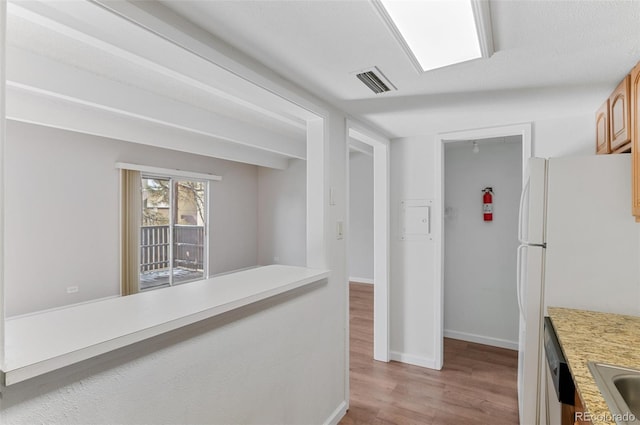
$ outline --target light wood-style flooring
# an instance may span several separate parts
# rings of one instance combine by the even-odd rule
[[[394,362],[386,363],[373,361],[373,285],[350,283],[350,408],[340,424],[402,425],[411,424],[458,425],[475,424],[518,425],[517,380],[517,352],[515,351],[450,339],[445,339],[444,368],[440,371]]]

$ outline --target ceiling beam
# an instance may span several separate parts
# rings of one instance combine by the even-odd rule
[[[76,2],[32,2],[9,5],[9,13],[15,15],[95,48],[169,78],[215,96],[222,98],[262,114],[302,129],[307,125],[302,119],[291,116],[290,111],[300,109],[288,101],[222,68],[203,55],[188,49],[126,17],[113,12],[110,8],[102,7],[96,2]]]
[[[234,161],[283,170],[288,167],[288,157],[255,149],[247,146],[210,137],[138,119],[104,110],[98,113],[91,108],[78,103],[36,94],[10,85],[7,88],[7,118],[13,120],[120,140]]]
[[[306,144],[304,138],[296,139],[259,127],[192,106],[178,101],[105,78],[15,47],[8,47],[7,52],[8,60],[7,85],[23,90],[88,106],[94,109],[122,115],[132,118],[151,122],[202,135],[233,142],[287,157],[302,159],[306,159]]]
[[[243,81],[237,83],[238,93],[243,93],[243,97],[251,99],[259,104],[276,105],[276,109],[284,116],[289,116],[304,123],[328,115],[328,110],[321,106],[324,102],[319,99],[310,100],[310,93],[301,94],[299,88],[259,62],[241,53],[237,49],[173,11],[159,1],[152,2],[148,1],[92,0],[97,3],[143,27],[200,56],[226,72],[221,78],[232,77]]]

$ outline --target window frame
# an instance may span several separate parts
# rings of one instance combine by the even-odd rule
[[[139,187],[142,200],[142,193],[144,189],[142,183],[143,179],[169,180],[169,229],[168,234],[169,254],[169,268],[170,272],[168,285],[170,287],[197,281],[208,279],[210,267],[209,254],[210,187],[210,181],[206,179],[175,175],[140,172]],[[180,181],[190,181],[204,183],[204,198],[203,205],[205,209],[204,214],[204,225],[203,262],[203,273],[202,278],[188,280],[176,283],[173,276],[174,264],[174,235],[177,218],[177,212],[175,206],[177,203],[174,197],[178,195],[175,189],[175,184]],[[164,288],[164,285],[154,288],[141,289],[140,284],[140,279],[138,279],[138,292],[145,292],[151,290]],[[141,266],[141,259],[139,255],[137,269],[140,270]],[[141,219],[138,231],[140,231],[144,226]],[[144,207],[140,204],[141,208],[138,213],[142,215],[142,210]],[[138,244],[138,249],[141,249],[141,242],[139,239]]]
[[[120,208],[120,256],[121,296],[142,292],[148,292],[154,288],[140,290],[140,229],[142,225],[142,178],[150,178],[167,179],[172,182],[181,180],[196,181],[206,183],[204,196],[205,216],[203,258],[203,278],[185,281],[178,284],[195,282],[210,278],[210,220],[211,182],[222,181],[222,177],[217,175],[204,173],[118,162],[115,168],[120,171]],[[135,189],[130,185],[132,171],[137,173],[137,185]],[[170,250],[173,251],[173,224],[169,231],[170,240]],[[173,222],[173,202],[170,202],[170,222]],[[136,225],[137,231],[136,235],[131,234],[132,223]],[[135,191],[136,202],[132,202],[131,193]],[[131,203],[138,213],[129,211]],[[172,193],[174,184],[170,184]],[[171,262],[173,262],[173,253],[171,253]],[[138,216],[137,220],[131,219]],[[177,286],[172,284],[167,287]],[[135,244],[135,249],[131,249]],[[137,276],[134,281],[133,276]],[[132,266],[133,262],[137,263]]]

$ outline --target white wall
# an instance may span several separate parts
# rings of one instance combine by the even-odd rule
[[[391,183],[390,197],[391,207],[391,250],[390,293],[389,299],[390,311],[390,353],[392,359],[403,359],[422,366],[433,367],[433,336],[431,332],[435,323],[435,313],[432,307],[435,295],[433,283],[435,244],[433,240],[401,240],[399,236],[400,204],[401,200],[433,200],[435,196],[434,175],[433,169],[434,153],[433,139],[427,136],[392,140],[390,153]]]
[[[350,152],[349,159],[349,273],[350,279],[357,281],[373,281],[374,267],[373,259],[374,255],[373,220],[373,157],[359,152]]]
[[[119,173],[114,164],[119,161],[162,167],[204,172],[222,175],[223,181],[210,183],[210,274],[257,265],[257,166],[243,164],[34,125],[9,121],[7,128],[6,163],[6,216],[7,220],[5,286],[7,314],[11,316],[119,294]],[[70,286],[78,286],[78,293],[67,294],[65,289]]]
[[[334,313],[340,303],[337,298],[340,291],[324,283],[227,314],[220,318],[203,322],[3,389],[0,404],[0,422],[4,425],[43,423],[65,425],[79,424],[319,424],[325,421],[342,400],[344,369],[342,352],[334,345],[343,343],[338,324],[344,315]]]
[[[516,291],[516,251],[518,244],[517,234],[519,201],[522,185],[522,146],[520,142],[497,143],[491,140],[478,141],[479,153],[473,153],[471,142],[445,143],[445,184],[444,319],[445,336],[471,341],[517,349],[519,316]],[[492,186],[494,193],[494,221],[484,223],[482,209],[482,188]]]
[[[211,182],[210,187],[210,250],[209,254],[210,268],[210,275],[221,273],[257,265],[257,239],[258,229],[257,210],[258,188],[258,167],[246,164],[210,158],[200,158],[200,160],[210,164],[212,170],[221,170],[219,175],[223,176],[222,182]]]
[[[595,153],[595,131],[594,114],[587,114],[585,115],[578,115],[562,116],[536,121],[533,131],[533,156],[545,158],[556,156],[566,156],[591,155]]]
[[[306,161],[293,159],[289,161],[289,167],[285,170],[279,170],[260,167],[258,173],[258,264],[263,265],[276,264],[297,265],[302,266],[306,265]]]

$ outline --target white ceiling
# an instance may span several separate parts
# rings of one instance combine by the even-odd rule
[[[599,103],[640,58],[640,1],[530,1],[490,0],[495,53],[491,58],[477,60],[421,74],[417,73],[369,1],[280,0],[260,1],[165,1],[166,6],[292,81],[349,113],[375,125],[392,137],[429,133],[438,124],[441,129],[455,126],[455,114],[472,112],[479,115],[467,123],[483,122],[483,116],[500,107],[509,112],[508,121],[526,120],[532,112],[552,117],[557,110],[576,109],[575,114],[594,112]],[[398,88],[396,92],[374,95],[356,79],[353,72],[377,65]]]
[[[392,138],[536,120],[592,114],[618,82],[640,58],[640,1],[534,1],[490,0],[495,53],[490,59],[481,59],[424,73],[418,73],[369,0],[324,0],[212,1],[164,0],[167,10],[158,3],[143,3],[171,14],[178,14],[283,76],[365,123],[370,123]],[[281,158],[301,156],[275,145],[305,145],[304,122],[274,111],[256,108],[215,93],[230,89],[215,63],[185,57],[186,53],[133,24],[121,22],[94,2],[14,2],[27,11],[9,13],[8,44],[14,48],[8,55],[8,68],[18,80],[23,76],[11,62],[15,50],[29,52],[119,83],[120,90],[129,90],[141,99],[153,99],[156,94],[183,112],[168,120],[176,128],[205,116],[208,127],[239,121],[238,129],[220,136],[230,141],[247,134],[262,141],[267,133],[271,144],[257,148]],[[353,74],[376,65],[399,90],[375,96]],[[46,23],[49,16],[64,18],[66,30],[58,30]],[[188,74],[188,79],[169,77],[165,68]],[[210,136],[215,134],[202,126],[191,133]],[[91,36],[113,43],[113,48],[94,40]],[[146,66],[149,61],[158,61],[160,68]],[[49,70],[41,66],[39,71],[48,78]],[[133,52],[144,61],[129,60]]]

